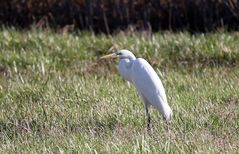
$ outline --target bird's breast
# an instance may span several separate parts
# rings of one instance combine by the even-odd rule
[[[120,74],[123,78],[124,79],[130,82],[132,82],[132,70],[131,72],[132,65],[130,61],[131,60],[125,59],[121,59],[123,60],[120,60],[118,68],[118,70]]]

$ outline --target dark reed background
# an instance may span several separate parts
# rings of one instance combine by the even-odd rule
[[[102,32],[111,33],[115,31],[128,29],[131,30],[150,30],[154,31],[163,30],[188,30],[194,32],[208,32],[222,27],[229,30],[239,30],[239,4],[238,0],[87,0],[7,0],[0,0],[0,25],[15,26],[21,28],[28,28],[32,26],[41,27],[64,28],[66,30],[78,29],[91,30],[97,32]]]

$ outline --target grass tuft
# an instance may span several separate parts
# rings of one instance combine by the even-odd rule
[[[118,34],[113,36],[101,35],[95,35],[86,32],[73,34],[61,34],[48,31],[18,31],[14,29],[2,28],[0,34],[0,153],[33,153],[69,152],[90,153],[120,153],[124,152],[133,153],[156,153],[160,152],[169,153],[179,152],[186,153],[198,152],[202,153],[235,152],[239,150],[238,130],[239,126],[239,110],[238,106],[239,94],[238,86],[239,80],[239,49],[238,42],[239,34],[235,32],[231,33],[227,32],[219,33],[191,35],[185,32],[175,33],[156,33],[151,36]],[[117,61],[98,61],[99,57],[105,53],[111,46],[116,44],[121,48],[126,48],[134,52],[137,57],[143,57],[151,63],[162,80],[165,87],[169,103],[172,107],[174,113],[173,122],[170,126],[170,131],[168,131],[158,111],[150,109],[152,117],[152,130],[148,134],[146,130],[145,113],[143,104],[133,86],[128,86],[117,73]]]

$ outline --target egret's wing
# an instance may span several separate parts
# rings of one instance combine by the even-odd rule
[[[132,72],[133,82],[136,88],[139,92],[142,95],[147,99],[150,104],[162,110],[162,109],[164,105],[168,105],[167,102],[165,91],[161,81],[158,76],[157,74],[151,66],[147,61],[141,58],[139,58],[134,62]]]

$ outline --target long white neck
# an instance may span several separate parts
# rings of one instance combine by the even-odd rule
[[[133,63],[135,59],[130,59],[126,58],[124,59],[120,59],[119,65],[118,68],[120,75],[126,80],[130,82],[132,82],[131,73],[132,71],[131,70]]]

